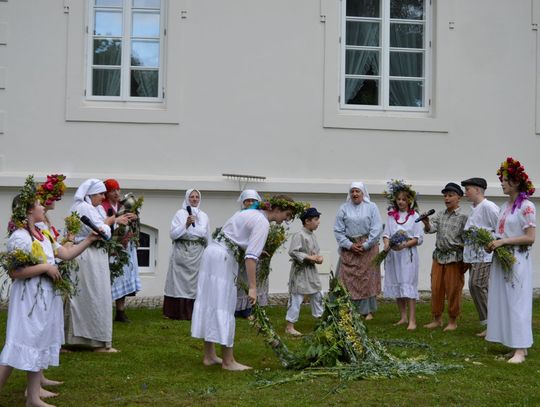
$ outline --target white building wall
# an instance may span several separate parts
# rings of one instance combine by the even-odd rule
[[[203,190],[203,209],[209,214],[212,227],[218,226],[236,210],[238,183],[222,178],[221,173],[241,173],[267,176],[267,182],[248,185],[264,192],[285,192],[311,203],[324,213],[318,235],[322,250],[329,256],[324,272],[337,261],[336,247],[331,230],[334,216],[352,180],[364,181],[385,218],[385,205],[380,195],[388,178],[404,178],[419,190],[421,209],[442,208],[439,191],[445,183],[480,175],[489,181],[488,193],[499,203],[503,200],[495,173],[500,162],[509,154],[523,161],[531,178],[540,186],[540,137],[536,132],[538,66],[537,33],[532,24],[538,12],[538,0],[524,0],[511,3],[501,0],[462,0],[434,1],[433,117],[438,120],[437,129],[428,131],[387,130],[396,124],[396,117],[377,120],[385,130],[324,127],[325,91],[329,50],[325,46],[339,1],[327,0],[233,0],[168,0],[167,91],[175,110],[168,112],[169,124],[82,121],[70,112],[69,106],[85,104],[83,94],[73,93],[73,82],[82,72],[67,71],[77,60],[77,41],[71,33],[84,31],[84,2],[72,0],[33,1],[10,0],[0,2],[0,210],[0,230],[6,230],[11,198],[27,174],[34,173],[39,180],[49,173],[66,173],[69,187],[75,187],[87,177],[117,177],[124,190],[146,195],[141,221],[159,230],[157,271],[143,278],[144,295],[161,295],[168,261],[170,220],[180,205],[184,190],[192,186]],[[275,259],[271,287],[272,292],[285,292],[289,264],[285,251]],[[421,248],[421,289],[429,289],[430,254],[435,242],[430,236]],[[51,218],[60,225],[70,205],[71,189]],[[533,253],[535,260],[535,287],[540,287],[538,243]],[[106,109],[106,120],[127,117],[117,110]],[[410,129],[408,120],[397,121],[405,129]],[[321,22],[321,12],[330,10],[325,22]]]

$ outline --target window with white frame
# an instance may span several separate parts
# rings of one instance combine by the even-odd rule
[[[341,20],[342,24],[340,41],[341,47],[341,66],[340,109],[396,110],[401,111],[429,111],[430,99],[431,20],[430,0],[342,0]]]
[[[154,273],[157,264],[155,255],[157,247],[157,230],[141,224],[139,239],[139,245],[137,249],[137,258],[140,273]]]
[[[87,99],[133,101],[161,101],[163,97],[163,38],[166,31],[162,28],[163,12],[162,0],[90,0],[89,5],[88,44],[87,85],[85,94]]]

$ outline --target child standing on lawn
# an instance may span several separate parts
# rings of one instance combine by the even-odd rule
[[[290,272],[289,287],[289,299],[286,317],[287,322],[286,333],[296,336],[303,335],[293,327],[299,318],[300,308],[305,295],[309,295],[312,314],[315,318],[321,317],[323,313],[322,290],[321,284],[315,264],[322,264],[324,258],[319,255],[320,249],[316,238],[314,232],[318,227],[320,223],[320,214],[314,207],[308,209],[302,214],[300,218],[303,224],[303,228],[292,236],[289,252],[292,263]]]

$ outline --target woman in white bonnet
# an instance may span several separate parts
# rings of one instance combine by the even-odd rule
[[[195,300],[197,292],[197,282],[200,263],[204,249],[207,245],[210,237],[209,230],[209,220],[207,214],[200,209],[201,193],[195,189],[190,189],[186,191],[182,207],[176,213],[172,221],[170,229],[170,237],[173,244],[165,286],[165,292],[163,308],[163,315],[169,318],[180,320],[191,320]]]
[[[79,291],[66,305],[66,344],[88,346],[99,352],[118,352],[112,346],[112,304],[110,275],[108,254],[105,249],[92,245],[76,259],[79,265],[78,277],[79,281]],[[106,187],[103,182],[97,179],[88,179],[80,185],[76,192],[70,212],[77,212],[80,217],[87,216],[106,236],[111,237],[110,227],[105,223],[97,208],[105,198]],[[82,241],[91,233],[91,229],[83,224],[80,233],[75,236],[75,243]]]
[[[341,206],[337,214],[334,227],[334,233],[340,250],[340,260],[337,272],[338,276],[349,292],[358,311],[368,319],[373,319],[373,313],[377,310],[376,296],[381,292],[381,280],[379,267],[372,264],[374,257],[379,253],[379,240],[383,230],[381,218],[376,204],[372,203],[366,188],[362,182],[353,182],[350,187],[346,203]]]

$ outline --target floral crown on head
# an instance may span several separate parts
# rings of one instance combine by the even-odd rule
[[[274,208],[278,208],[282,210],[291,210],[293,218],[297,217],[303,214],[310,206],[308,202],[294,201],[287,197],[283,195],[277,195],[266,199],[258,204],[258,208],[264,210],[270,210]]]
[[[47,175],[47,180],[39,186],[36,193],[37,197],[44,206],[51,205],[55,201],[59,201],[63,195],[65,191],[66,187],[63,181],[67,178],[62,174],[55,174],[51,175]]]
[[[412,185],[406,184],[404,180],[398,180],[392,179],[387,182],[387,186],[388,190],[383,191],[383,194],[387,200],[392,209],[396,204],[395,202],[399,193],[404,192],[407,194],[410,208],[412,210],[418,210],[417,197],[417,193],[412,189]]]
[[[11,223],[17,228],[24,228],[26,225],[27,211],[35,204],[36,200],[36,190],[33,175],[29,175],[26,179],[23,187],[18,195],[17,199],[13,208],[11,219]],[[8,226],[8,230],[13,229]]]
[[[525,171],[524,167],[519,161],[514,159],[511,157],[507,157],[507,159],[501,163],[501,165],[497,172],[498,177],[501,183],[504,177],[505,177],[515,182],[519,183],[519,188],[520,192],[524,192],[528,197],[534,194],[535,190],[534,186],[528,175]]]

